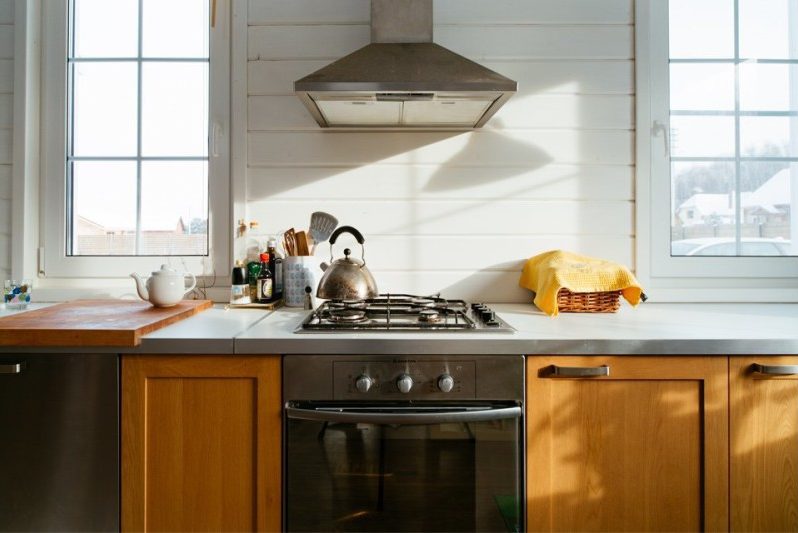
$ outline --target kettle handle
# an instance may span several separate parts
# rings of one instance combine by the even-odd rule
[[[330,263],[333,264],[333,246],[339,236],[343,233],[348,233],[354,236],[357,241],[361,246],[361,258],[362,262],[361,269],[366,266],[364,244],[365,240],[362,234],[355,228],[351,226],[341,226],[334,231],[329,240],[330,246]],[[346,250],[346,254],[348,255],[348,250]]]
[[[363,235],[355,228],[351,226],[341,226],[334,231],[329,240],[330,245],[334,244],[339,236],[343,233],[349,233],[354,236],[359,244],[363,245],[365,241]]]

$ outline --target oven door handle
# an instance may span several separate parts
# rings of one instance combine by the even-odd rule
[[[389,425],[412,425],[479,422],[505,419],[520,418],[522,414],[522,410],[520,406],[483,409],[477,410],[417,412],[399,413],[376,413],[342,410],[328,410],[308,409],[293,407],[287,404],[285,408],[286,416],[291,419],[325,422],[382,424]]]

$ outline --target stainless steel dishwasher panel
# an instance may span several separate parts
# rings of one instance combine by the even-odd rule
[[[119,451],[118,356],[109,354],[55,355],[20,355],[0,354],[0,456],[2,460],[0,471],[0,531],[119,531]]]

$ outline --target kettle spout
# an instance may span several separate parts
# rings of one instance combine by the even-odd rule
[[[129,276],[134,279],[136,283],[136,287],[138,295],[142,300],[149,301],[149,296],[147,288],[145,283],[141,276],[135,273],[133,273]]]
[[[323,273],[325,271],[329,268],[330,264],[329,266],[326,262],[322,262],[320,265],[320,269],[321,269]]]

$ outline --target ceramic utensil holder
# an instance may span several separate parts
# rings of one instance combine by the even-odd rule
[[[322,273],[320,266],[321,260],[314,256],[289,256],[284,258],[283,263],[284,291],[284,305],[291,307],[303,307],[306,295],[305,288],[310,285],[312,291],[311,293],[315,300],[316,289]]]

